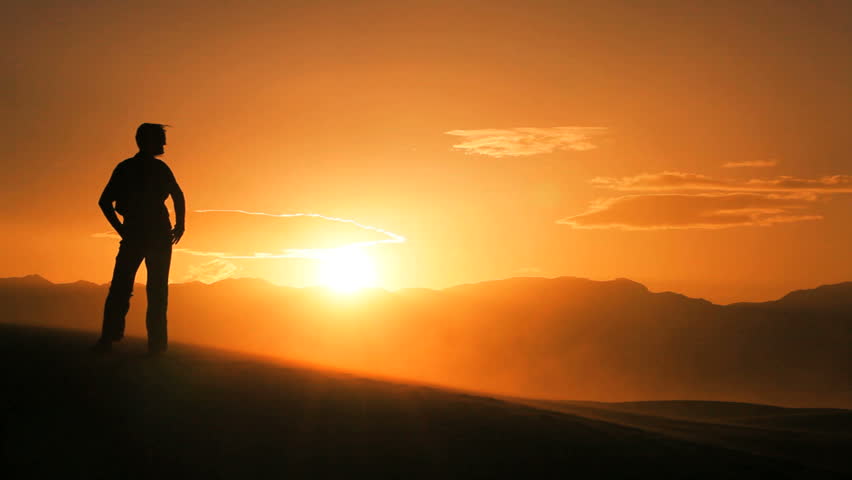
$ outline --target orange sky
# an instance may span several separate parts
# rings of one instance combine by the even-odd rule
[[[632,2],[350,2],[340,1],[140,2],[138,9],[121,2],[28,2],[6,7],[3,17],[2,133],[12,152],[3,158],[1,277],[39,273],[54,281],[109,281],[116,241],[92,235],[110,230],[95,203],[115,163],[134,154],[133,130],[141,122],[170,123],[165,159],[186,193],[189,210],[220,209],[278,214],[309,213],[355,221],[358,225],[315,217],[269,217],[217,212],[189,214],[182,247],[198,253],[294,252],[364,241],[383,241],[365,248],[376,261],[380,287],[434,287],[516,276],[629,277],[657,290],[673,290],[719,302],[772,299],[790,290],[852,279],[852,135],[852,8],[848,2],[715,2],[710,6]],[[171,281],[252,275],[289,286],[315,283],[318,261],[307,254],[278,258],[227,259],[176,252]]]

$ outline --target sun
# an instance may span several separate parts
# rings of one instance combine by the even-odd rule
[[[320,258],[319,273],[319,283],[341,293],[351,293],[363,288],[375,286],[377,278],[375,264],[371,256],[360,248],[349,248],[331,249]]]

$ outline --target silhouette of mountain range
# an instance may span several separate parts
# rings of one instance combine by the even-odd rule
[[[348,297],[317,288],[279,287],[258,279],[230,279],[209,285],[196,282],[171,285],[168,329],[175,340],[281,357],[362,372],[516,396],[597,401],[627,401],[673,399],[723,400],[796,406],[852,408],[852,281],[794,292],[772,302],[720,305],[670,292],[655,293],[631,280],[595,281],[564,276],[559,278],[517,278],[451,287],[443,290],[407,289],[391,292],[373,288]],[[5,323],[78,329],[98,331],[107,286],[85,283],[53,284],[36,275],[15,279],[0,279],[0,305]],[[137,285],[128,322],[128,334],[144,335],[144,287]]]

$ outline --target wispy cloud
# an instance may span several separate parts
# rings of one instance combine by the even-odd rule
[[[772,178],[759,178],[742,180],[720,179],[699,174],[669,171],[652,174],[642,174],[630,177],[596,177],[588,182],[596,187],[622,191],[721,191],[744,192],[805,192],[826,194],[833,193],[852,193],[852,175],[836,175],[817,178],[798,178],[790,176],[780,176]]]
[[[821,219],[821,216],[808,212],[814,200],[794,195],[790,196],[760,193],[703,193],[699,194],[650,194],[630,195],[594,201],[585,212],[556,221],[580,229],[664,230],[669,229],[717,229],[747,226],[764,226]]]
[[[563,127],[523,127],[503,129],[452,130],[444,133],[462,138],[460,142],[452,147],[470,154],[486,155],[499,158],[504,157],[516,157],[550,153],[560,150],[584,151],[593,149],[598,147],[593,143],[593,138],[607,133],[607,127],[587,127],[565,126]]]
[[[599,177],[591,179],[589,183],[599,188],[634,194],[596,200],[582,213],[564,218],[556,222],[580,229],[660,230],[665,229],[715,229],[746,226],[763,226],[822,219],[821,215],[814,211],[818,201],[832,195],[852,193],[852,175],[837,175],[814,178],[799,178],[790,176],[744,179],[724,179],[693,173],[667,171],[659,173],[620,177]]]
[[[99,232],[91,235],[92,238],[104,238],[120,240],[121,237],[116,233],[114,232]]]
[[[722,164],[723,168],[762,168],[775,167],[778,163],[774,160],[755,160],[753,161],[729,162]]]
[[[301,258],[310,259],[321,259],[341,249],[360,248],[384,244],[397,244],[406,242],[406,238],[396,233],[374,226],[364,224],[355,220],[329,216],[315,213],[291,213],[277,214],[231,209],[204,209],[193,211],[197,214],[229,214],[238,216],[229,223],[236,223],[239,217],[248,217],[273,219],[302,218],[310,218],[352,226],[356,229],[375,233],[384,238],[344,243],[332,247],[310,248],[272,248],[268,251],[252,250],[252,246],[240,246],[247,251],[229,251],[228,247],[217,244],[217,240],[206,239],[207,248],[196,248],[190,244],[185,247],[175,248],[174,251],[194,256],[233,260]],[[253,231],[249,232],[249,237],[273,237],[273,241],[266,241],[267,246],[275,243],[274,237],[278,237],[274,232],[276,225],[262,223],[254,224]],[[94,238],[120,238],[115,232],[93,233]],[[205,268],[209,270],[216,267],[221,271],[224,264],[220,263],[207,262]],[[229,224],[228,220],[222,219],[220,223]],[[239,230],[243,226],[234,228]],[[232,238],[229,243],[234,243]],[[186,238],[182,244],[186,244]]]
[[[201,264],[189,266],[188,272],[185,281],[199,281],[205,283],[214,283],[230,277],[239,270],[239,267],[229,261],[217,258]]]
[[[271,252],[255,252],[249,255],[243,255],[224,252],[216,252],[185,249],[177,249],[182,252],[198,256],[211,256],[230,259],[279,258],[307,258],[318,259],[326,257],[330,252],[337,251],[342,248],[359,248],[383,244],[404,243],[407,239],[401,235],[373,226],[363,224],[351,219],[347,219],[314,213],[292,213],[276,214],[229,209],[206,209],[194,211],[198,213],[232,213],[255,216],[281,218],[309,217],[352,225],[360,229],[378,233],[385,236],[386,238],[375,240],[356,242],[330,248],[303,248],[299,249],[289,248]]]

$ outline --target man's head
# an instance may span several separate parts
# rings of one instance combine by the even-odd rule
[[[136,142],[141,152],[149,154],[153,156],[162,155],[164,152],[164,146],[166,143],[165,129],[168,125],[149,123],[143,123],[137,128],[136,135]]]

